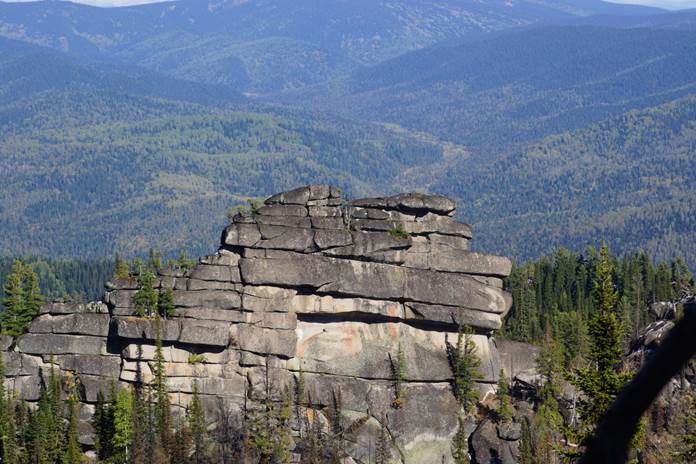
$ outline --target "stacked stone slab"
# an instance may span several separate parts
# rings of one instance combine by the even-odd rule
[[[104,305],[47,304],[26,335],[12,342],[2,339],[10,385],[29,401],[37,399],[40,369],[47,368],[51,356],[56,367],[79,377],[86,418],[100,390],[107,392],[112,379],[123,385],[151,379],[157,323],[163,344],[172,404],[184,409],[190,400],[195,382],[212,418],[221,405],[233,412],[265,391],[268,377],[275,393],[294,386],[301,370],[314,406],[328,408],[339,389],[345,421],[369,414],[369,419],[356,434],[352,452],[356,462],[364,462],[385,417],[400,452],[393,455],[411,462],[450,462],[450,441],[457,428],[457,405],[451,390],[452,373],[447,354],[447,344],[455,344],[459,325],[471,325],[482,364],[480,383],[482,394],[493,390],[501,364],[492,335],[511,306],[511,298],[502,288],[502,278],[510,273],[510,260],[470,251],[471,226],[455,221],[455,203],[446,197],[413,193],[345,202],[335,187],[315,184],[272,196],[259,209],[239,212],[222,234],[220,249],[189,270],[163,269],[158,274],[157,287],[173,289],[177,316],[165,321],[134,317],[133,297],[139,286],[134,279],[108,282]],[[392,363],[400,345],[406,360],[405,405],[394,410]],[[83,440],[90,443],[87,423]]]

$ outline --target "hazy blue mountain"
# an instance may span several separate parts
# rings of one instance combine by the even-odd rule
[[[551,134],[584,126],[630,109],[652,106],[696,91],[696,33],[690,31],[554,26],[500,34],[494,37],[416,51],[355,73],[350,78],[338,80],[297,94],[294,102],[333,111],[340,110],[344,115],[399,124],[463,144],[475,151],[495,155],[514,145],[525,144]]]
[[[237,89],[252,92],[266,92],[292,89],[333,79],[361,66],[374,64],[439,42],[468,36],[472,34],[596,14],[649,14],[660,10],[650,8],[612,4],[595,0],[551,0],[542,2],[531,0],[442,0],[353,0],[348,2],[339,0],[220,0],[214,1],[181,0],[174,2],[107,9],[63,2],[0,3],[0,35],[85,56],[103,56],[145,66],[181,78],[209,83],[234,85]]]

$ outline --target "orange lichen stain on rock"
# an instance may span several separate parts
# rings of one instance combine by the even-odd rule
[[[351,326],[341,327],[341,334],[342,334],[340,342],[345,347],[345,352],[349,353],[358,352],[361,348],[361,341],[357,330]]]
[[[398,309],[396,306],[392,305],[387,308],[387,312],[390,317],[397,317],[398,313]]]
[[[398,328],[397,324],[393,323],[388,323],[387,325],[387,329],[390,337],[393,338],[398,338]]]

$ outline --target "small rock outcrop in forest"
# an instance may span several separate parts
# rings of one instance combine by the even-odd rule
[[[491,335],[511,306],[511,298],[502,288],[502,280],[511,270],[509,259],[469,251],[472,228],[453,219],[456,203],[445,197],[410,193],[390,197],[343,201],[338,190],[326,185],[313,185],[272,196],[258,209],[239,212],[222,234],[220,250],[186,271],[161,269],[155,286],[173,289],[176,316],[160,322],[172,405],[183,408],[190,402],[194,380],[212,421],[222,405],[233,414],[268,390],[278,396],[286,389],[293,390],[302,371],[307,397],[326,414],[338,396],[341,414],[349,421],[368,416],[353,433],[350,452],[357,462],[366,462],[382,423],[386,421],[395,460],[420,463],[451,462],[450,441],[457,429],[458,404],[452,393],[452,373],[446,345],[456,343],[459,325],[471,326],[481,362],[480,392],[494,391],[500,366],[498,351]],[[81,304],[59,303],[46,304],[26,334],[14,340],[2,338],[9,385],[30,402],[38,399],[41,369],[48,369],[51,355],[60,370],[78,376],[82,402],[82,441],[91,441],[89,419],[100,390],[107,393],[112,379],[125,384],[150,379],[155,347],[156,320],[134,316],[135,279],[108,282],[104,303]],[[405,358],[403,407],[394,408],[393,363],[400,348]]]

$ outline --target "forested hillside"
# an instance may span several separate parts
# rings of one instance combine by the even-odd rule
[[[226,83],[246,92],[268,92],[299,88],[332,79],[365,65],[371,65],[407,52],[445,41],[482,33],[548,21],[573,18],[594,14],[647,14],[661,11],[653,8],[614,4],[595,0],[557,0],[553,2],[489,0],[473,2],[464,0],[428,1],[382,1],[296,0],[215,1],[181,0],[173,2],[114,9],[103,9],[64,2],[0,3],[0,35],[81,55],[140,65],[181,78],[210,83]]]

